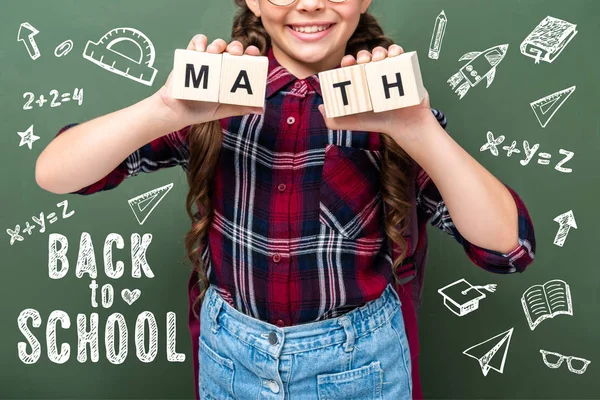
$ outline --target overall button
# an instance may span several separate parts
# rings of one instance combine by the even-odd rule
[[[269,335],[269,343],[272,345],[276,345],[278,342],[278,338],[276,332],[272,331]]]
[[[287,121],[288,125],[291,125],[295,123],[295,118],[292,116],[291,116],[287,118]]]
[[[277,382],[273,380],[270,380],[268,383],[268,385],[270,389],[273,393],[278,393],[279,391],[279,386]]]
[[[281,192],[285,191],[286,187],[286,185],[282,183],[278,185],[278,190]]]
[[[276,263],[278,263],[281,259],[281,258],[280,254],[275,254],[273,257],[273,261]]]
[[[283,322],[280,318],[278,321],[277,319],[276,325],[279,327],[284,327],[285,325],[284,320]]]

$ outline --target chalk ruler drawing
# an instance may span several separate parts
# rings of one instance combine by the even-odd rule
[[[478,309],[479,303],[480,300],[486,297],[485,293],[481,292],[479,289],[487,290],[489,292],[494,292],[496,289],[496,285],[492,284],[481,286],[474,286],[472,285],[464,279],[460,279],[442,288],[438,289],[438,293],[440,293],[444,299],[444,305],[455,314],[459,316],[463,316]]]
[[[174,184],[172,183],[166,185],[147,192],[128,200],[128,202],[139,224],[143,224],[150,214],[162,200],[166,194],[170,191]]]
[[[22,41],[26,48],[31,59],[35,60],[41,56],[40,52],[34,37],[40,32],[35,28],[28,22],[25,22],[20,25],[17,37],[17,41]]]
[[[475,359],[478,361],[482,372],[484,376],[487,376],[488,372],[492,369],[500,373],[503,373],[505,363],[514,327],[510,329],[480,343],[477,344],[463,351],[463,354]]]
[[[495,77],[497,67],[504,58],[507,52],[509,44],[504,44],[489,48],[481,52],[475,51],[464,54],[458,61],[469,60],[458,72],[448,79],[447,83],[449,83],[452,89],[456,89],[455,91],[461,100],[466,95],[470,88],[475,86],[480,82],[486,78],[487,82],[486,88],[489,88]]]
[[[428,57],[432,59],[438,59],[440,54],[441,48],[447,25],[447,17],[443,9],[437,17],[435,22],[433,31],[430,43]]]
[[[536,285],[532,286],[523,293],[521,300],[522,306],[530,329],[533,330],[545,319],[552,318],[560,314],[573,315],[573,310],[571,293],[569,285],[562,280],[556,279],[547,282],[543,285]]]
[[[83,57],[88,60],[115,74],[123,76],[151,87],[157,72],[153,66],[155,59],[155,50],[153,45],[149,38],[144,34],[136,29],[125,27],[113,29],[100,38],[99,42],[88,41],[83,53]],[[129,49],[124,49],[124,43],[129,44]],[[124,50],[131,50],[126,54],[120,53]]]
[[[538,65],[542,61],[552,63],[560,54],[577,33],[576,25],[571,23],[551,16],[546,16],[524,40],[520,46],[520,50],[523,55],[533,58]]]
[[[577,225],[575,219],[573,211],[571,210],[558,216],[553,220],[559,224],[559,228],[554,240],[554,244],[560,247],[562,247],[564,244],[571,228],[577,229]]]
[[[586,370],[591,361],[583,358],[571,356],[565,356],[561,354],[556,352],[552,352],[541,349],[539,350],[542,355],[543,361],[547,367],[555,369],[559,368],[564,360],[568,361],[567,362],[568,370],[573,373],[578,374],[583,374]],[[573,366],[574,361],[580,365]]]
[[[17,132],[21,139],[19,144],[19,148],[20,147],[26,144],[29,148],[31,151],[33,142],[34,142],[41,138],[33,133],[33,129],[34,125],[31,125],[26,131],[22,132]]]
[[[554,93],[530,103],[532,109],[542,128],[545,128],[554,115],[560,108],[575,90],[577,86],[572,86],[568,88]]]

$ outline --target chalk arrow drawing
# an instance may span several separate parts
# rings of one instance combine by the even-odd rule
[[[34,38],[39,32],[39,31],[27,22],[23,22],[20,26],[18,34],[17,41],[23,41],[24,44],[28,52],[30,57],[34,60],[40,57],[40,52]]]
[[[554,240],[554,244],[561,247],[563,246],[568,234],[570,229],[573,228],[577,229],[577,226],[574,215],[572,210],[569,211],[558,216],[553,220],[559,224],[559,229],[556,235]]]

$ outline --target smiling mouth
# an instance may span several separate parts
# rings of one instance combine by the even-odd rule
[[[323,32],[328,30],[335,25],[335,24],[336,23],[325,26],[306,26],[300,27],[291,25],[287,25],[290,29],[298,33],[310,34],[314,34]]]

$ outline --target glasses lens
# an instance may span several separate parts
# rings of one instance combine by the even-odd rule
[[[557,368],[561,365],[563,360],[563,356],[561,354],[553,352],[546,351],[544,350],[539,350],[542,355],[544,363],[550,368]]]
[[[585,372],[590,361],[588,360],[577,357],[569,357],[568,360],[568,367],[570,371],[574,373],[581,374]]]

